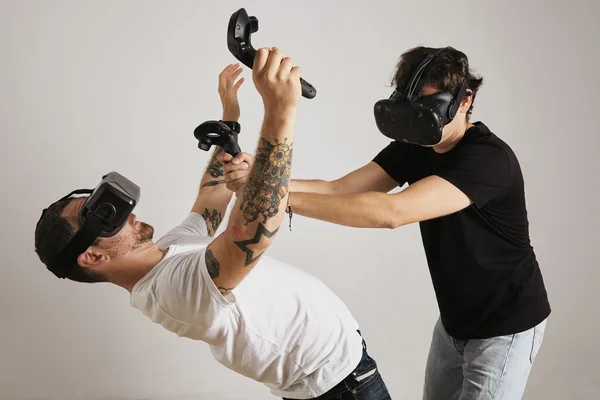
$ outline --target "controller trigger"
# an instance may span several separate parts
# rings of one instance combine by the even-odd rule
[[[258,31],[259,30],[258,19],[254,16],[250,16],[249,18],[249,22],[251,33],[254,33]]]

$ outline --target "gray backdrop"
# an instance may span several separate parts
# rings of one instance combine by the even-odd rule
[[[393,68],[401,52],[416,45],[453,46],[467,53],[473,66],[486,78],[475,105],[474,120],[481,120],[516,150],[525,175],[532,241],[537,252],[554,310],[525,395],[529,399],[594,399],[600,389],[598,330],[597,203],[599,78],[598,2],[588,1],[320,1],[51,1],[1,0],[0,5],[0,103],[1,158],[0,399],[271,399],[267,388],[225,369],[212,359],[206,344],[175,337],[129,306],[126,291],[107,285],[85,285],[56,280],[39,262],[33,250],[33,229],[43,207],[75,188],[94,186],[105,172],[116,169],[143,187],[137,217],[154,225],[158,236],[183,219],[193,203],[208,153],[198,150],[192,132],[199,122],[220,117],[216,75],[233,60],[224,43],[228,17],[241,6],[260,19],[260,30],[252,39],[257,46],[278,46],[291,56],[319,91],[316,100],[302,100],[297,127],[292,177],[334,179],[368,162],[389,141],[377,131],[372,113],[374,101],[389,96]],[[358,319],[394,398],[419,399],[432,326],[438,314],[417,225],[391,230],[358,230],[296,217],[293,232],[282,228],[270,255],[303,268],[325,281],[345,301]],[[247,68],[241,94],[243,134],[240,138],[242,149],[254,149],[263,109]]]

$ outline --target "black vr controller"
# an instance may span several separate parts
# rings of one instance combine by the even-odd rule
[[[243,7],[231,16],[228,27],[227,42],[230,52],[240,61],[252,70],[256,51],[252,45],[250,40],[251,34],[258,31],[258,19],[253,16],[249,16]],[[300,78],[302,89],[302,96],[306,98],[311,99],[316,96],[316,89],[304,79]]]
[[[207,121],[198,126],[194,131],[195,138],[199,141],[198,148],[205,151],[209,151],[212,145],[216,145],[222,148],[226,152],[234,157],[241,152],[237,139],[239,132],[239,124],[235,127],[231,127],[226,123],[222,121]]]

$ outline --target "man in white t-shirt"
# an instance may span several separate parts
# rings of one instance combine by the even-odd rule
[[[215,359],[232,370],[266,385],[274,395],[292,399],[350,399],[382,400],[390,398],[374,360],[368,355],[356,321],[341,300],[318,279],[301,270],[263,255],[273,241],[285,212],[292,158],[295,118],[300,99],[300,70],[277,49],[262,49],[257,52],[252,77],[264,103],[265,114],[255,160],[246,184],[239,191],[226,230],[213,239],[232,196],[223,181],[223,165],[217,159],[220,149],[216,150],[202,179],[197,199],[185,220],[154,244],[152,226],[136,220],[134,213],[114,236],[98,238],[66,267],[64,277],[81,282],[108,282],[121,286],[131,293],[131,305],[155,322],[178,335],[208,343]],[[36,229],[36,251],[45,265],[51,265],[80,228],[81,216],[86,197],[69,198],[51,205],[43,214]],[[236,121],[239,117],[237,91],[244,79],[235,82],[241,71],[238,64],[227,67],[220,75],[219,91],[224,109],[223,121]]]

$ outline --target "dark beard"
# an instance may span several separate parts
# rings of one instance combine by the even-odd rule
[[[140,229],[136,231],[136,236],[138,244],[140,244],[152,241],[154,233],[154,228],[150,225],[143,222],[140,222]]]

